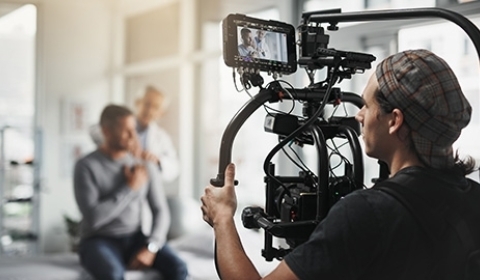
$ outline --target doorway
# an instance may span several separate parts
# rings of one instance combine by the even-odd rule
[[[35,169],[36,161],[34,161],[35,116],[36,46],[37,8],[32,4],[22,5],[7,4],[3,3],[0,7],[0,163],[0,254],[7,255],[21,255],[37,253],[38,213],[38,196],[35,191]]]

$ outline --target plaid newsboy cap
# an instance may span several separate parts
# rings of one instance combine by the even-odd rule
[[[450,168],[454,165],[454,158],[452,145],[460,135],[462,129],[469,123],[472,109],[462,91],[455,75],[449,66],[444,60],[428,50],[409,50],[392,55],[381,62],[376,69],[376,75],[379,85],[379,90],[393,107],[400,109],[404,115],[405,121],[411,130],[411,135],[415,150],[422,161],[428,166],[439,169]]]

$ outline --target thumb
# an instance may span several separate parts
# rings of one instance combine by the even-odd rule
[[[235,165],[232,163],[231,163],[226,167],[225,174],[225,180],[224,185],[227,186],[234,186],[235,172]]]

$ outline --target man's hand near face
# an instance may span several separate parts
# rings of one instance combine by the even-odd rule
[[[146,160],[144,161],[149,161],[155,164],[156,165],[160,165],[160,161],[158,157],[152,153],[146,150],[143,150],[140,155],[141,159]]]
[[[129,149],[129,152],[135,157],[143,160],[152,162],[156,165],[160,165],[160,161],[158,157],[152,153],[148,151],[143,149],[140,144],[140,139],[139,141],[138,136],[136,136],[134,142]]]
[[[148,179],[148,176],[146,168],[144,165],[135,165],[131,167],[127,166],[124,167],[124,175],[125,175],[128,186],[133,190],[138,190],[143,186],[145,185]]]

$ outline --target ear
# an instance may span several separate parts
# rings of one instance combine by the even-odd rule
[[[391,115],[389,122],[389,133],[392,134],[397,133],[399,132],[401,127],[404,123],[404,116],[402,111],[396,108],[390,113]]]

